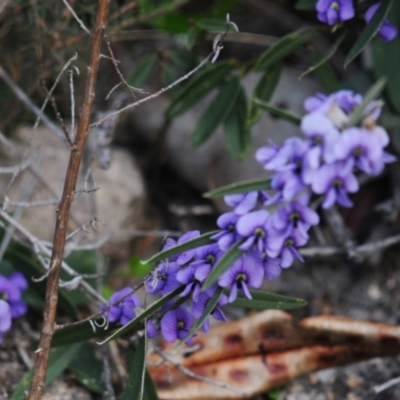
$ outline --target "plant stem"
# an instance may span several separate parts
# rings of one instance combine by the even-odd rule
[[[61,265],[63,258],[68,222],[80,165],[89,128],[90,118],[95,92],[100,57],[100,50],[105,28],[108,6],[108,0],[99,0],[97,15],[91,41],[90,58],[83,101],[78,129],[71,151],[69,163],[66,175],[62,197],[57,212],[57,218],[46,293],[46,303],[44,313],[44,321],[35,363],[31,385],[27,400],[40,400],[44,389],[52,338],[54,333],[56,312],[58,300],[58,287]]]

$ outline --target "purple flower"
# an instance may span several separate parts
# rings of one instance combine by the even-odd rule
[[[261,253],[265,252],[267,234],[269,227],[269,213],[265,210],[260,210],[258,211],[254,211],[242,216],[238,221],[236,227],[238,232],[242,237],[246,239],[239,247],[240,250],[246,251],[252,248],[256,248]]]
[[[330,25],[351,19],[354,17],[355,13],[352,0],[318,0],[316,5],[316,9],[318,13],[318,19],[322,22],[324,22]]]
[[[305,135],[311,140],[311,146],[306,155],[303,170],[303,179],[306,183],[310,183],[313,170],[318,169],[322,161],[329,163],[335,161],[333,151],[333,145],[339,136],[339,132],[328,117],[321,113],[317,112],[307,114],[302,120],[301,125],[301,129]]]
[[[383,150],[380,145],[379,137],[364,129],[358,128],[349,128],[343,132],[339,139],[334,146],[334,151],[335,155],[338,160],[351,160],[353,165],[363,172],[370,175],[376,175],[380,173],[384,166]]]
[[[297,232],[293,232],[290,236],[276,236],[271,239],[270,244],[270,251],[268,255],[272,257],[280,257],[281,261],[280,266],[283,268],[287,268],[291,266],[296,259],[302,262],[304,261],[302,257],[296,248],[302,246],[303,246],[307,243],[308,239],[303,236],[299,235]]]
[[[229,302],[233,302],[236,299],[238,290],[241,290],[246,297],[250,299],[252,298],[248,287],[259,288],[263,282],[264,271],[261,265],[255,262],[254,258],[246,255],[244,255],[238,260],[219,278],[218,282],[219,286],[226,288],[231,288],[229,299]]]
[[[229,212],[221,215],[217,220],[217,225],[221,228],[220,232],[212,236],[212,239],[217,240],[219,246],[222,251],[226,251],[235,243],[239,240],[240,236],[236,230],[236,224],[239,218],[237,214],[233,212]]]
[[[197,301],[192,302],[191,307],[191,312],[194,318],[200,318],[217,287],[217,285],[213,285],[211,288],[206,291],[201,293]],[[228,300],[226,295],[222,294],[218,301],[216,307],[212,310],[211,315],[217,320],[227,322],[227,320],[223,312],[219,307],[227,304]],[[209,329],[209,323],[208,318],[203,325],[202,330],[206,333]]]
[[[213,244],[211,245],[203,246],[196,249],[196,261],[192,264],[195,269],[195,277],[198,281],[203,282],[208,276],[210,272],[213,267],[223,255],[223,253],[219,248],[218,244]]]
[[[27,281],[21,273],[17,272],[7,278],[1,275],[0,276],[0,299],[5,300],[9,305],[12,318],[16,318],[25,314],[27,310],[27,306],[22,297],[22,291],[27,288]]]
[[[387,18],[382,24],[380,28],[379,27],[378,35],[382,40],[386,41],[390,41],[394,39],[397,35],[398,32],[396,27],[391,24]],[[365,19],[368,24],[372,18],[379,7],[381,3],[379,2],[369,7],[365,15]]]
[[[355,176],[352,171],[352,162],[335,162],[337,163],[323,165],[315,174],[312,183],[312,190],[317,194],[325,194],[325,198],[322,207],[326,209],[334,205],[336,202],[344,207],[351,207],[352,203],[347,194],[357,192],[359,188],[359,184]]]
[[[174,239],[169,238],[164,246],[163,250],[165,250],[193,239],[200,236],[200,232],[197,230],[187,232],[180,237],[175,243]],[[182,265],[187,263],[192,260],[195,254],[195,249],[191,249],[183,252],[170,258],[175,261],[176,261],[178,265]]]
[[[261,254],[255,252],[250,254],[258,265],[261,266],[264,272],[264,277],[269,280],[273,280],[280,276],[281,272],[281,258],[274,258],[270,257],[265,253]]]
[[[161,292],[163,296],[169,293],[181,285],[177,280],[176,275],[179,269],[178,265],[174,262],[160,262],[151,274],[150,278],[146,281],[145,285],[147,293],[153,294]]]
[[[167,342],[172,343],[179,339],[181,340],[185,338],[188,333],[193,325],[193,318],[187,310],[182,306],[175,310],[169,311],[162,317],[161,322],[161,331],[163,336]],[[191,338],[185,343],[190,344],[192,339]]]
[[[193,299],[197,300],[201,290],[201,282],[195,278],[196,267],[192,263],[184,266],[177,272],[176,277],[177,281],[181,284],[185,285],[183,292],[179,295],[182,297],[188,296],[189,294],[193,292]]]
[[[106,315],[108,319],[111,323],[119,321],[121,325],[125,325],[135,318],[135,308],[141,307],[139,298],[135,295],[129,293],[132,293],[132,289],[129,287],[125,287],[111,296],[109,300],[109,306],[102,306],[101,311]]]
[[[327,100],[328,96],[321,93],[317,93],[313,96],[311,96],[305,99],[304,103],[304,107],[307,112],[310,112],[317,111],[322,104]]]
[[[328,96],[318,94],[307,99],[304,104],[307,111],[317,112],[327,116],[336,128],[341,129],[346,126],[349,120],[349,115],[354,109],[357,106],[362,102],[363,98],[360,94],[356,94],[349,90],[341,90]]]
[[[268,198],[266,193],[262,191],[253,191],[246,193],[235,194],[224,196],[225,203],[229,206],[233,208],[235,213],[239,215],[243,215],[254,209],[260,201],[262,205]]]
[[[0,300],[0,343],[2,343],[3,339],[3,333],[8,331],[11,328],[12,318],[10,307],[8,303],[4,300]]]
[[[309,195],[303,195],[296,200],[290,203],[286,206],[277,210],[271,217],[272,225],[276,230],[284,234],[284,236],[290,236],[296,232],[308,240],[308,236],[307,232],[311,226],[317,225],[319,222],[319,216],[314,210],[308,207],[309,199]]]
[[[151,339],[157,336],[159,332],[159,328],[157,328],[157,325],[154,320],[151,319],[147,321],[146,327],[146,331],[147,337]]]

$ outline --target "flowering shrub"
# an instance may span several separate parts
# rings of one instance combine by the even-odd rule
[[[225,196],[225,203],[234,210],[221,215],[217,221],[219,231],[211,236],[213,243],[179,252],[161,261],[144,284],[148,293],[165,295],[182,286],[178,301],[165,303],[161,314],[150,319],[147,324],[148,337],[155,337],[159,331],[169,343],[179,339],[190,343],[194,320],[202,316],[210,300],[214,298],[214,306],[208,313],[218,320],[226,320],[219,306],[236,301],[239,293],[248,299],[252,298],[251,289],[259,289],[264,279],[272,280],[278,277],[283,269],[290,267],[295,260],[303,261],[298,248],[307,244],[309,237],[308,230],[319,223],[319,217],[310,202],[313,197],[322,196],[322,208],[327,209],[337,204],[347,208],[354,205],[348,195],[359,191],[358,177],[362,174],[373,176],[379,174],[387,163],[395,162],[395,157],[384,150],[389,142],[388,134],[377,122],[383,104],[379,100],[363,104],[363,96],[348,90],[342,90],[327,96],[319,93],[305,100],[304,106],[308,113],[302,118],[300,126],[304,138],[297,137],[289,138],[281,146],[273,143],[256,151],[256,158],[271,174],[269,188]],[[113,322],[119,320],[123,325],[135,316],[132,310],[140,305],[138,299],[126,288],[112,295],[110,302],[109,321]],[[164,246],[166,251],[200,237],[200,231],[192,231],[184,234],[176,241],[168,238]],[[230,266],[212,282],[208,282],[211,273],[226,256],[237,250]],[[207,332],[209,325],[208,318],[203,320],[202,330]],[[131,315],[126,310],[128,301],[131,306]],[[119,301],[124,294],[128,294],[123,301]]]
[[[319,0],[316,4],[317,17],[322,22],[332,25],[353,19],[356,14],[353,2],[353,0]],[[385,41],[392,41],[397,35],[397,28],[390,23],[386,18],[380,27],[378,34],[381,39]],[[364,17],[367,24],[369,23],[378,9],[381,3],[379,2],[370,6],[365,13]]]

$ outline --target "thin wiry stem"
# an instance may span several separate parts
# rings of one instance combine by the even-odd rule
[[[85,25],[83,22],[77,15],[73,9],[66,0],[63,0],[63,2],[68,9],[71,13],[71,14],[75,19],[78,23],[81,28],[90,36],[91,36],[91,32],[89,30]]]
[[[51,343],[54,332],[56,314],[58,299],[58,288],[60,272],[63,260],[64,250],[66,241],[67,227],[77,179],[89,128],[90,119],[95,93],[99,63],[100,49],[105,27],[108,8],[108,0],[99,0],[96,20],[90,46],[90,58],[79,124],[75,140],[71,149],[71,153],[61,201],[59,206],[55,231],[46,292],[46,300],[44,314],[44,322],[34,367],[31,384],[27,400],[40,400],[44,389],[51,347]]]
[[[102,123],[109,118],[116,116],[129,109],[133,109],[146,102],[158,97],[162,94],[170,90],[184,81],[188,79],[206,65],[210,62],[214,62],[220,51],[223,42],[229,30],[220,35],[217,39],[213,46],[213,50],[198,66],[182,77],[177,80],[166,87],[159,90],[159,91],[126,106],[116,111],[109,114],[95,122],[90,125],[91,128],[99,126]]]

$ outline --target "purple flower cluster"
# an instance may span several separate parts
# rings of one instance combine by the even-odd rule
[[[317,17],[322,22],[332,25],[352,19],[355,17],[355,9],[353,4],[353,0],[318,0],[316,4]],[[378,32],[378,36],[385,41],[392,41],[397,35],[397,29],[386,19],[381,26]],[[364,17],[367,24],[370,22],[381,3],[379,2],[370,6],[366,12]]]
[[[359,126],[349,126],[351,115],[355,108],[362,103],[362,96],[346,90],[342,90],[329,96],[318,94],[305,100],[305,108],[309,113],[302,118],[301,129],[306,139],[292,138],[285,141],[282,146],[273,146],[259,149],[256,156],[265,169],[274,171],[270,186],[278,192],[275,201],[293,201],[291,207],[298,202],[298,197],[302,198],[302,206],[306,208],[307,200],[302,194],[311,191],[315,194],[324,196],[323,208],[329,208],[336,203],[344,207],[351,207],[352,203],[348,195],[358,191],[359,185],[356,175],[362,173],[369,175],[378,175],[383,169],[385,164],[396,160],[393,156],[383,150],[390,141],[387,132],[381,127],[377,125],[377,119],[380,114],[381,104],[373,101],[366,109]],[[303,213],[298,212],[304,219]]]
[[[136,295],[132,294],[132,289],[129,287],[125,287],[112,295],[109,300],[109,306],[102,306],[101,310],[110,323],[118,322],[122,325],[125,325],[137,316],[135,310],[141,306],[140,299]]]
[[[11,327],[12,323],[12,319],[19,317],[26,313],[27,309],[27,305],[22,298],[22,292],[27,288],[28,284],[24,276],[18,271],[7,277],[0,275],[0,344],[3,340],[3,333],[7,332]]]
[[[348,194],[358,191],[359,186],[357,175],[378,175],[386,164],[396,159],[384,150],[389,141],[388,134],[377,123],[381,107],[381,102],[371,102],[365,110],[359,123],[351,127],[353,111],[363,102],[363,96],[344,90],[328,96],[318,94],[305,100],[306,114],[300,123],[304,138],[297,137],[288,139],[280,147],[274,143],[257,151],[256,157],[266,170],[272,171],[269,191],[255,191],[225,196],[225,202],[233,210],[220,216],[217,221],[219,231],[212,236],[213,243],[179,253],[160,262],[144,283],[148,293],[165,295],[180,287],[180,295],[165,304],[160,312],[147,321],[147,336],[153,338],[160,332],[168,342],[185,339],[189,344],[192,339],[187,337],[194,324],[195,319],[199,319],[218,289],[221,294],[210,314],[216,319],[224,321],[225,317],[220,307],[235,301],[238,295],[252,299],[251,289],[260,288],[264,279],[271,280],[277,278],[283,269],[290,267],[296,260],[303,261],[298,249],[309,241],[309,229],[319,223],[319,215],[310,205],[311,198],[323,196],[322,208],[328,208],[336,204],[346,207],[353,206]],[[125,288],[110,299],[109,320],[125,323],[134,317],[134,308],[140,305],[139,300]],[[205,289],[204,282],[221,259],[230,249],[241,252],[240,257],[221,275],[211,288]],[[167,239],[163,250],[169,249],[201,236],[199,231],[189,231],[176,240]],[[202,329],[205,333],[209,328],[209,319],[202,323]],[[130,295],[119,302],[125,292]]]

